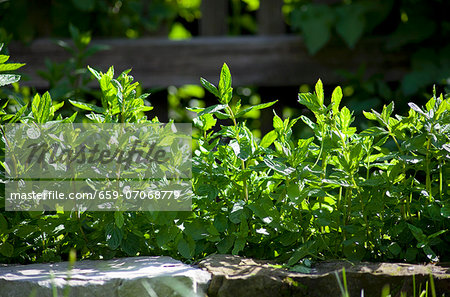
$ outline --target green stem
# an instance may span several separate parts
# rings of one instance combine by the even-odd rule
[[[432,197],[431,180],[430,167],[430,161],[429,154],[431,143],[431,139],[432,138],[428,137],[427,145],[426,160],[426,187],[429,197],[429,202],[432,202],[433,198]]]
[[[238,128],[238,127],[235,116],[232,110],[228,104],[227,105],[226,110],[227,110],[231,118],[236,129]],[[244,201],[247,202],[248,202],[248,187],[247,182],[244,178],[243,184],[244,196]],[[246,170],[246,165],[244,160],[241,160],[241,168],[243,171]]]
[[[443,168],[445,164],[445,160],[440,164],[439,171],[439,186],[440,198],[442,201],[443,197],[443,173],[442,168]]]

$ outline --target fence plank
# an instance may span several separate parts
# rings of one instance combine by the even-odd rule
[[[92,43],[110,45],[110,50],[99,53],[87,61],[90,65],[105,72],[110,65],[115,65],[116,72],[132,68],[131,74],[146,87],[165,87],[171,85],[198,84],[201,76],[216,84],[220,68],[225,61],[229,65],[233,75],[234,85],[275,86],[296,86],[306,83],[314,83],[319,77],[326,83],[338,83],[343,78],[336,74],[336,70],[343,69],[355,72],[361,65],[366,65],[366,74],[383,73],[386,81],[399,80],[408,69],[409,59],[407,54],[382,53],[382,40],[376,39],[360,43],[353,51],[341,45],[328,46],[312,57],[308,53],[301,38],[297,36],[258,36],[244,37],[200,37],[189,40],[175,41],[154,38],[131,40],[97,40]],[[57,62],[68,58],[67,53],[50,40],[36,40],[28,47],[15,43],[9,46],[12,58],[16,61],[27,63],[21,70],[31,79],[23,84],[46,89],[48,84],[34,73],[45,68],[45,57]]]
[[[202,16],[200,22],[200,35],[205,36],[217,36],[226,35],[228,31],[228,25],[227,21],[228,13],[228,0],[202,0],[201,3],[201,10]]]
[[[270,35],[285,34],[285,27],[282,10],[283,0],[265,0],[260,2],[260,7],[258,11],[258,35]]]

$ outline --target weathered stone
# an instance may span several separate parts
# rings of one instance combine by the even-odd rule
[[[361,263],[353,264],[345,261],[319,263],[308,273],[301,273],[289,271],[285,269],[277,268],[265,261],[252,260],[230,255],[211,255],[200,262],[198,266],[204,268],[213,275],[208,291],[208,297],[232,297],[236,296],[245,297],[255,296],[259,297],[290,296],[341,296],[335,272],[337,271],[342,281],[342,268],[345,267],[348,289],[350,296],[361,296],[361,290],[364,290],[364,296],[381,296],[381,290],[385,285],[389,285],[392,296],[396,296],[401,291],[407,292],[408,296],[412,296],[414,274],[417,293],[420,282],[423,288],[432,273],[438,297],[443,293],[450,294],[450,267],[435,265],[420,265],[385,263]]]
[[[0,297],[27,297],[33,292],[38,296],[52,296],[52,289],[57,288],[58,296],[62,296],[65,288],[70,287],[69,296],[103,296],[107,297],[136,296],[204,296],[207,289],[207,285],[211,277],[209,273],[168,257],[132,257],[103,261],[94,261],[88,260],[76,262],[72,270],[68,271],[69,263],[65,262],[50,264],[10,265],[0,267]]]

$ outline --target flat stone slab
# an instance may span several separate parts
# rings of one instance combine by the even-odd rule
[[[200,262],[198,266],[206,270],[212,274],[212,279],[207,292],[209,297],[246,297],[255,296],[259,297],[290,296],[324,296],[328,297],[335,296],[341,296],[339,287],[335,273],[336,270],[342,282],[342,268],[345,267],[348,290],[351,296],[361,296],[361,290],[364,290],[364,296],[380,297],[382,288],[386,285],[390,286],[391,296],[400,296],[399,291],[407,292],[407,296],[413,296],[413,274],[416,282],[416,296],[419,296],[419,283],[424,290],[426,281],[430,280],[430,274],[433,275],[437,296],[441,296],[444,292],[448,297],[450,293],[450,266],[441,265],[418,265],[390,263],[362,263],[354,264],[342,261],[317,263],[312,269],[305,269],[305,273],[294,272],[281,268],[266,261],[253,260],[231,255],[211,255]]]
[[[48,264],[12,265],[0,266],[0,297],[28,297],[32,293],[39,297],[44,296],[52,296],[52,289],[57,288],[58,296],[62,296],[65,289],[70,285],[69,296],[73,297],[96,296],[102,297],[143,296],[204,296],[211,276],[208,272],[182,263],[169,257],[132,257],[108,260],[85,260],[76,262],[72,270],[68,271],[69,263],[64,262]]]

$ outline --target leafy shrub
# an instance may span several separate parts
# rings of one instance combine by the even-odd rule
[[[278,259],[292,265],[305,258],[321,259],[344,258],[351,260],[396,261],[429,261],[448,260],[449,238],[447,233],[450,223],[449,160],[450,99],[434,94],[423,109],[411,102],[408,116],[393,115],[394,103],[384,106],[381,113],[374,111],[363,113],[374,125],[360,133],[352,126],[353,115],[347,107],[340,107],[343,92],[338,86],[332,94],[330,103],[326,104],[321,80],[316,84],[314,93],[299,93],[299,103],[307,107],[314,115],[313,119],[305,117],[283,119],[274,113],[272,130],[259,139],[252,134],[242,119],[246,113],[272,106],[275,102],[242,107],[240,101],[232,100],[233,89],[230,70],[225,64],[222,68],[218,87],[201,78],[203,87],[217,97],[218,104],[204,108],[191,108],[198,116],[192,121],[198,132],[195,136],[197,148],[193,153],[193,212],[1,212],[0,217],[0,262],[54,261],[64,259],[73,247],[81,258],[104,259],[121,256],[148,255],[167,255],[188,260],[198,259],[212,253],[231,253],[260,258]],[[126,70],[115,79],[112,67],[105,73],[88,68],[100,84],[102,106],[74,101],[70,102],[76,107],[90,112],[86,116],[89,121],[111,123],[148,121],[143,112],[152,109],[144,104],[145,95],[137,96],[137,85]],[[24,105],[13,114],[2,105],[0,122],[45,122],[50,120],[74,122],[76,114],[66,118],[55,114],[62,104],[53,104],[49,93],[34,96],[30,106]],[[301,121],[312,129],[315,137],[296,139],[292,133],[292,127]],[[217,128],[218,119],[228,123]],[[7,142],[2,130],[2,142]]]

